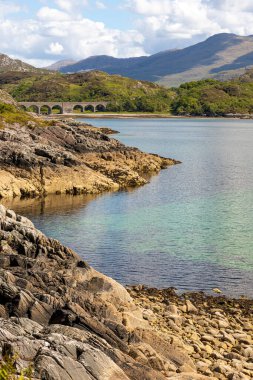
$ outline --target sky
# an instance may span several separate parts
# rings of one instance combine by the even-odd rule
[[[234,33],[240,35],[253,35],[253,0],[49,0],[0,0],[0,52],[19,59],[39,67],[46,66],[54,62],[65,59],[81,60],[90,56],[104,54],[116,57],[130,57],[153,54],[165,50],[182,48],[201,41],[216,33]]]

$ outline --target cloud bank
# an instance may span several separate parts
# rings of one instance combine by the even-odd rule
[[[126,7],[137,16],[136,23],[136,28],[142,31],[145,38],[143,48],[150,53],[167,48],[173,48],[184,47],[217,33],[234,33],[240,35],[246,35],[253,34],[253,4],[252,0],[160,0],[131,0],[126,2]]]
[[[163,50],[184,47],[200,41],[214,34],[224,32],[245,35],[253,34],[253,0],[122,0],[115,3],[113,8],[113,1],[77,0],[56,0],[52,1],[38,0],[36,10],[31,11],[30,0],[24,5],[14,1],[0,0],[0,51],[34,64],[42,66],[53,61],[68,58],[81,59],[93,55],[106,54],[118,57],[125,57],[151,54]],[[114,28],[112,20],[117,17],[118,12],[124,13],[129,21],[127,26]],[[86,16],[87,9],[93,9],[99,12],[104,12],[103,22],[96,20],[97,12],[92,19]]]

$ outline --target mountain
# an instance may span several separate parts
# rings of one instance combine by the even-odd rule
[[[0,54],[0,72],[14,71],[19,72],[37,72],[41,70],[39,69],[38,69],[34,67],[33,66],[23,62],[21,60],[13,59],[8,56],[4,54]]]
[[[140,80],[146,80],[156,82],[168,86],[177,86],[182,83],[205,78],[229,79],[244,73],[246,68],[253,66],[253,36],[242,37],[234,34],[222,33],[212,36],[204,41],[184,49],[164,51],[150,56],[145,56],[134,58],[116,58],[108,56],[93,56],[70,65],[60,68],[61,73],[70,73],[91,70],[99,70],[104,71],[110,74],[116,74]]]
[[[53,64],[49,66],[45,67],[45,69],[53,71],[58,71],[62,68],[66,66],[75,64],[77,61],[69,59],[70,60],[62,60],[58,61]]]
[[[76,64],[64,66],[59,70],[63,73],[72,73],[76,72],[83,71],[97,70],[104,71],[110,74],[119,74],[125,76],[133,77],[133,76],[123,74],[126,72],[130,74],[132,69],[136,66],[142,63],[146,63],[147,57],[144,56],[135,58],[115,58],[110,56],[102,55],[100,56],[93,56],[75,63]],[[140,78],[134,78],[137,79],[142,79]]]

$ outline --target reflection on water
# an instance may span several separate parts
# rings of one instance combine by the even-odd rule
[[[152,178],[149,184],[141,188],[98,196],[50,196],[42,200],[9,201],[8,206],[31,218],[39,229],[74,249],[95,268],[113,277],[123,283],[143,283],[160,287],[174,286],[182,290],[210,290],[214,287],[219,287],[229,294],[236,295],[246,294],[253,297],[252,279],[253,275],[253,173],[251,167],[253,160],[253,128],[251,121],[199,120],[97,120],[97,124],[106,125],[122,132],[116,137],[127,144],[137,146],[146,151],[151,151],[181,160],[183,164],[171,168]]]
[[[46,197],[41,199],[39,198],[31,198],[33,199],[25,198],[20,200],[19,198],[9,199],[4,199],[1,201],[6,207],[17,210],[18,213],[23,214],[29,215],[32,217],[39,217],[44,215],[44,214],[53,216],[57,214],[62,214],[73,213],[93,200],[100,196],[98,195],[72,196],[73,195],[49,195]]]

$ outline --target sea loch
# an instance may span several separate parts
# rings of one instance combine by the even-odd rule
[[[92,120],[96,126],[108,126],[121,132],[115,137],[127,145],[135,146],[145,151],[180,160],[182,164],[163,171],[157,177],[152,177],[149,184],[138,189],[107,194],[95,198],[63,196],[51,196],[42,201],[38,200],[13,201],[7,205],[34,220],[36,226],[48,235],[58,239],[75,250],[94,267],[124,284],[143,283],[151,286],[162,287],[174,286],[180,290],[202,290],[209,291],[217,286],[226,294],[236,296],[243,294],[252,297],[253,259],[253,247],[252,243],[253,229],[253,173],[252,169],[253,155],[252,145],[253,137],[252,121],[217,119],[137,119],[124,120],[118,119],[108,120]]]

